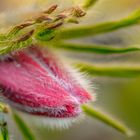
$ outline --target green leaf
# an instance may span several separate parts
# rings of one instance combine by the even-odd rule
[[[124,53],[136,51],[140,51],[140,47],[125,47],[127,48],[121,47],[117,47],[104,45],[90,44],[78,44],[63,42],[57,42],[52,46],[55,46],[57,48],[63,49],[65,50],[79,52],[79,53],[84,52],[90,53],[105,54],[111,54],[120,53]]]
[[[83,8],[88,9],[94,5],[98,0],[85,0],[85,2],[83,6]]]
[[[127,78],[131,77],[129,78],[140,76],[140,66],[131,66],[133,65],[127,66],[121,65],[113,66],[102,64],[104,65],[96,65],[84,63],[74,63],[74,66],[78,68],[83,72],[85,72],[92,76],[98,76],[113,77],[127,77],[125,78],[129,77]]]
[[[31,131],[24,121],[19,117],[19,115],[14,112],[13,113],[13,117],[16,123],[22,134],[24,138],[24,140],[36,140],[34,135],[33,135]]]
[[[91,116],[89,117],[95,118],[111,127],[116,129],[118,131],[122,133],[128,135],[126,136],[131,136],[133,134],[132,131],[131,131],[125,126],[121,123],[114,119],[113,119],[109,116],[96,109],[95,109],[92,107],[87,105],[83,105],[82,108],[86,115]]]
[[[127,17],[117,21],[113,21],[101,23],[94,25],[89,25],[73,28],[66,28],[62,29],[59,35],[61,39],[68,39],[84,37],[90,36],[94,36],[96,35],[105,33],[110,32],[123,28],[138,24],[139,24],[140,18],[140,9],[139,9]]]

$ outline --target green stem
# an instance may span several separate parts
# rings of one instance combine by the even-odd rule
[[[107,115],[97,110],[90,106],[84,105],[83,104],[82,108],[85,113],[86,114],[91,117],[94,118],[95,118],[104,123],[108,125],[109,126],[113,127],[114,128],[118,131],[122,133],[128,135],[126,136],[131,136],[133,133],[126,127],[122,124],[116,120],[113,119]]]
[[[14,111],[13,113],[13,117],[22,134],[24,138],[24,140],[36,140],[35,137],[30,130],[26,124],[18,115],[18,113],[17,115]]]
[[[57,48],[63,49],[65,50],[79,52],[79,53],[84,52],[90,53],[105,54],[111,54],[120,53],[124,53],[136,51],[140,51],[140,47],[128,47],[124,48],[123,46],[123,48],[111,46],[104,45],[90,44],[78,44],[63,42],[57,42],[52,46],[55,46]]]
[[[96,25],[90,25],[84,26],[73,28],[62,29],[59,35],[61,39],[70,39],[84,37],[90,36],[94,36],[96,35],[105,33],[113,31],[126,27],[134,25],[139,24],[140,18],[140,9],[139,9],[127,17],[117,21],[112,21],[108,22],[100,23]]]
[[[85,72],[92,76],[98,76],[113,77],[133,77],[140,76],[140,66],[122,66],[124,65],[120,66],[113,66],[101,65],[103,66],[89,64],[85,63],[75,63],[74,66],[78,68],[81,68],[79,69],[83,72]]]

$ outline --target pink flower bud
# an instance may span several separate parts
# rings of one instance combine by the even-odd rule
[[[83,87],[77,79],[55,54],[53,54],[50,50],[46,48],[44,49],[38,46],[32,46],[21,51],[1,57],[0,62],[0,87],[2,90],[2,94],[6,102],[8,102],[11,106],[16,108],[22,111],[27,112],[30,114],[38,115],[56,118],[66,118],[79,116],[81,112],[80,105],[91,100],[91,96]]]

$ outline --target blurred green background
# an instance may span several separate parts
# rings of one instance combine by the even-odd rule
[[[31,117],[27,116],[26,115],[22,116],[35,134],[38,138],[38,140],[140,140],[140,77],[128,78],[121,78],[117,77],[113,78],[109,77],[96,77],[91,78],[92,84],[95,88],[95,91],[92,91],[97,93],[97,100],[92,104],[105,112],[123,122],[128,126],[135,132],[134,136],[129,138],[120,133],[113,129],[98,121],[87,117],[79,123],[74,125],[69,129],[60,131],[55,130],[53,131],[44,126],[42,121],[38,122],[43,125],[35,127],[34,123]],[[81,24],[94,24],[102,21],[106,21],[118,19],[127,15],[134,10],[140,7],[140,0],[116,0],[118,1],[110,0],[99,0],[95,6],[89,10],[87,15],[81,22]],[[22,14],[26,15],[26,11],[31,8],[32,9],[37,9],[39,7],[48,5],[52,3],[58,3],[62,9],[62,6],[67,7],[80,2],[83,3],[80,1],[74,2],[70,0],[50,0],[46,1],[41,0],[37,1],[33,0],[1,0],[1,5],[0,3],[1,11],[0,18],[2,19],[0,25],[2,27],[9,24],[9,22],[14,23],[20,20],[11,20],[8,18],[12,15],[12,18],[19,17],[18,13],[13,11],[19,10],[21,7],[26,9]],[[63,55],[74,59],[91,62],[95,64],[113,65],[116,64],[121,66],[127,64],[132,65],[140,65],[140,53],[136,52],[125,54],[106,55],[78,53],[71,52],[67,52],[63,51]],[[83,39],[77,41],[89,42],[93,42],[98,44],[113,45],[121,45],[125,46],[132,45],[140,45],[140,29],[138,25],[116,31],[112,33],[108,33],[103,35],[99,35],[93,38]],[[10,118],[9,122],[11,123],[10,128],[11,137],[16,140],[22,139],[19,135],[20,133],[15,126],[14,122]],[[9,13],[5,15],[7,11],[11,11],[11,15]]]

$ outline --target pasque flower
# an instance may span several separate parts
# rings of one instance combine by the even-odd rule
[[[125,27],[134,25],[139,23],[140,16],[140,10],[138,10],[126,17],[116,21],[101,23],[93,25],[72,27],[59,30],[61,26],[66,23],[74,23],[78,24],[78,18],[83,17],[86,13],[78,6],[67,8],[66,10],[54,12],[58,5],[54,5],[45,10],[17,25],[4,34],[0,34],[0,89],[1,95],[6,103],[15,108],[37,118],[49,118],[49,123],[53,126],[59,125],[61,127],[65,127],[69,126],[69,122],[75,122],[82,112],[82,111],[89,116],[94,117],[116,129],[121,132],[130,135],[129,130],[123,125],[100,112],[85,104],[96,98],[91,94],[84,78],[79,77],[79,74],[69,66],[69,64],[54,51],[55,47],[62,49],[82,52],[104,54],[124,53],[134,51],[139,51],[140,49],[136,47],[114,47],[105,45],[80,43],[80,44],[74,42],[67,39],[74,39],[82,37],[89,37],[113,31]],[[75,63],[77,67],[81,67],[81,71],[87,72],[91,75],[106,76],[130,76],[139,74],[139,70],[130,68],[124,68],[100,67],[81,62],[82,63]],[[14,119],[19,126],[25,137],[29,140],[28,136],[33,137],[30,131],[15,112],[13,112]],[[84,5],[81,6],[85,9],[88,9],[98,1],[96,0],[86,0]],[[4,112],[3,105],[1,111]],[[29,133],[26,135],[27,129]]]
[[[86,102],[91,99],[91,95],[87,92],[76,78],[70,72],[63,64],[56,55],[55,55],[47,48],[43,49],[37,45],[32,45],[27,49],[20,51],[16,53],[5,56],[3,60],[1,60],[0,65],[0,74],[1,72],[0,81],[0,86],[3,91],[3,95],[10,104],[15,107],[23,111],[33,114],[40,115],[44,115],[50,117],[56,117],[60,118],[67,117],[74,117],[80,114],[81,110],[80,109],[80,105]]]
[[[18,109],[31,114],[57,118],[62,118],[75,117],[80,115],[81,111],[80,105],[91,100],[91,96],[78,79],[73,74],[70,69],[65,66],[58,56],[52,52],[49,48],[40,46],[39,44],[34,42],[33,38],[37,39],[41,41],[48,41],[54,38],[54,31],[65,22],[68,18],[73,17],[80,17],[86,15],[79,7],[71,8],[60,13],[60,14],[53,18],[49,16],[56,8],[57,6],[53,4],[48,10],[44,11],[38,16],[19,25],[13,28],[4,39],[3,43],[6,43],[7,37],[12,44],[8,50],[9,51],[6,55],[7,51],[2,54],[0,61],[0,74],[1,72],[0,81],[0,87],[2,91],[2,95],[4,96],[6,101],[12,106]],[[18,49],[24,44],[26,48],[18,51],[15,49]],[[28,43],[30,44],[26,43],[30,38],[32,40]],[[20,33],[22,29],[26,30]],[[34,26],[36,23],[38,27],[40,28]],[[16,39],[12,36],[17,36]]]

